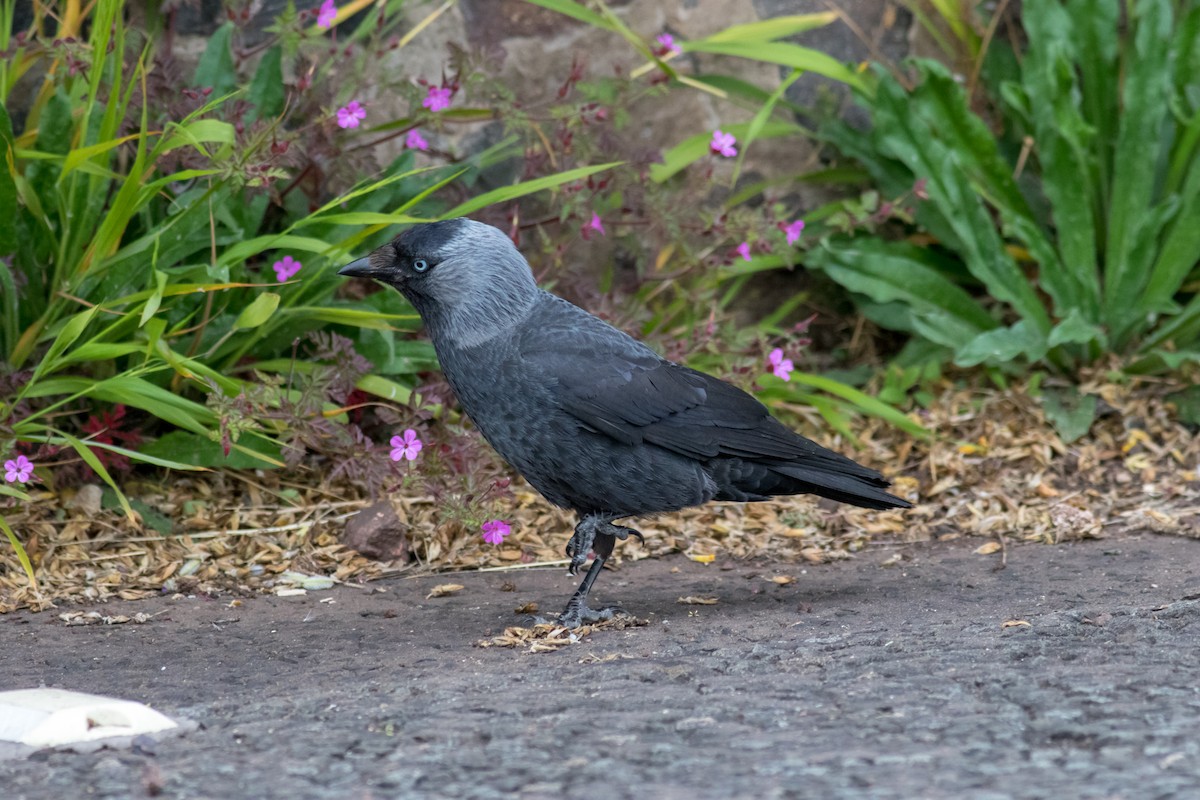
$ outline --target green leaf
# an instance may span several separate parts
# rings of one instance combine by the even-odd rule
[[[281,297],[278,293],[270,292],[262,292],[239,315],[233,325],[233,330],[243,330],[255,328],[265,323],[279,306]]]
[[[913,96],[885,72],[881,77],[873,102],[875,144],[881,151],[905,164],[913,174],[927,178],[927,189],[930,199],[957,241],[946,243],[959,252],[969,271],[983,283],[993,297],[1009,304],[1043,336],[1049,332],[1050,319],[1041,299],[1007,249],[996,228],[992,214],[980,196],[978,184],[972,181],[966,167],[971,162],[942,140],[930,120],[913,112]]]
[[[240,263],[267,250],[281,250],[288,249],[323,254],[334,249],[329,243],[322,239],[282,234],[272,234],[258,237],[234,244],[218,256],[217,266],[228,266]]]
[[[1088,432],[1096,417],[1097,399],[1094,395],[1080,395],[1075,388],[1062,390],[1046,389],[1043,398],[1043,411],[1064,443],[1068,444],[1077,440]]]
[[[33,567],[27,553],[22,544],[7,522],[3,515],[0,515],[0,530],[3,530],[15,552],[20,563],[29,581],[31,587],[36,591],[38,587]]]
[[[477,196],[455,207],[441,216],[442,220],[464,216],[491,205],[504,202],[528,195],[545,189],[554,188],[618,166],[621,162],[612,162],[603,164],[578,168],[496,189]]]
[[[684,52],[702,52],[740,57],[751,60],[762,61],[818,74],[843,83],[857,89],[866,89],[861,77],[830,56],[818,50],[779,42],[714,41],[710,39],[680,43]]]
[[[958,349],[954,362],[960,366],[972,366],[985,363],[995,365],[1006,364],[1022,357],[1032,361],[1037,361],[1044,357],[1048,347],[1046,338],[1027,319],[1010,326],[982,333]]]
[[[820,269],[847,289],[864,294],[879,303],[901,302],[912,309],[927,339],[954,349],[997,325],[983,307],[941,270],[933,253],[927,249],[871,238],[861,237],[849,240],[829,239],[806,255],[805,265]]]
[[[838,19],[836,12],[822,12],[810,14],[782,16],[756,22],[730,26],[702,40],[706,42],[761,42],[784,38],[829,25]]]
[[[247,123],[260,119],[275,118],[283,112],[285,97],[285,87],[282,70],[282,48],[278,45],[268,49],[263,55],[249,89],[248,98],[255,106],[247,115]]]
[[[172,459],[189,464],[191,469],[207,468],[212,469],[257,469],[265,466],[262,459],[240,449],[233,449],[229,456],[225,456],[221,445],[208,437],[182,431],[173,431],[143,446],[142,451],[145,455]],[[269,449],[262,440],[246,440],[255,442],[255,447],[262,448],[262,454],[277,459],[281,457],[278,447]]]
[[[171,136],[156,148],[156,153],[161,155],[184,146],[190,146],[202,153],[207,152],[202,145],[207,142],[230,144],[234,142],[236,137],[234,126],[221,120],[211,119],[200,119],[171,127]]]
[[[1150,212],[1157,177],[1158,151],[1169,107],[1168,100],[1171,88],[1170,46],[1173,16],[1171,0],[1140,0],[1132,5],[1136,23],[1133,46],[1124,75],[1120,127],[1113,160],[1114,166],[1105,261],[1106,308],[1110,317],[1115,316],[1141,292],[1148,276],[1134,264],[1136,238],[1146,213]]]
[[[96,156],[110,151],[128,141],[140,138],[142,134],[136,133],[85,147],[71,150],[64,159],[62,172],[59,177],[60,182],[76,169]],[[101,174],[111,174],[105,172]]]
[[[423,222],[427,220],[401,213],[390,213],[367,211],[355,211],[351,212],[330,214],[314,217],[307,217],[298,221],[293,225],[293,229],[300,229],[309,225],[316,224],[343,225],[352,226],[378,225],[385,226]]]
[[[404,329],[411,329],[419,319],[418,314],[385,314],[379,312],[348,308],[311,306],[287,307],[279,313],[290,316],[296,316],[306,319],[380,330],[396,330],[394,323],[409,323]]]
[[[194,73],[193,84],[200,88],[213,88],[213,94],[219,96],[227,94],[236,86],[237,75],[231,52],[231,37],[234,27],[233,22],[227,22],[222,25],[209,37],[208,44]]]
[[[571,0],[526,0],[531,4],[543,7],[585,23],[594,27],[606,30],[613,30],[613,26],[606,18]]]
[[[818,389],[846,401],[861,411],[880,418],[913,435],[925,438],[932,436],[930,431],[914,421],[898,410],[844,383],[822,376],[800,372],[793,372],[790,376],[790,382]],[[774,380],[780,380],[776,376],[769,374],[759,380],[765,386]]]
[[[4,105],[0,102],[0,256],[7,256],[15,251],[17,243],[16,221],[17,217],[17,190],[14,178],[14,142],[11,121]]]
[[[163,294],[168,280],[168,275],[155,268],[153,275],[155,282],[155,287],[142,310],[139,323],[139,327],[144,326],[149,319],[153,317],[160,307],[163,298]]]
[[[1167,402],[1173,403],[1176,407],[1178,419],[1183,422],[1193,425],[1200,425],[1200,386],[1194,385],[1166,397]]]
[[[62,353],[76,341],[90,323],[98,310],[97,305],[71,316],[59,331],[49,349],[39,362],[31,378],[18,396],[19,399],[46,374],[60,368],[58,360]]]
[[[1063,344],[1087,344],[1095,341],[1102,347],[1107,347],[1107,337],[1104,330],[1100,327],[1087,321],[1079,309],[1073,309],[1067,318],[1054,327],[1048,336],[1047,343],[1049,347],[1056,347]]]
[[[803,73],[799,70],[794,70],[789,76],[783,80],[758,111],[752,120],[741,143],[733,175],[729,182],[731,186],[736,184],[749,148],[773,113],[777,104],[787,90]]]

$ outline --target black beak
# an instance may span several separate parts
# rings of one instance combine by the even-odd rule
[[[369,256],[361,258],[350,263],[341,268],[338,272],[339,275],[350,277],[373,277],[374,271],[369,260]]]

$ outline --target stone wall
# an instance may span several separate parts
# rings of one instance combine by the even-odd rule
[[[438,17],[414,42],[381,61],[380,73],[439,79],[446,65],[451,42],[503,52],[501,77],[524,103],[534,104],[557,91],[575,58],[583,59],[591,75],[606,75],[617,69],[630,70],[642,62],[637,53],[618,35],[594,28],[522,0],[459,0]],[[908,55],[914,24],[910,13],[893,0],[609,0],[609,4],[631,29],[649,40],[665,31],[682,40],[701,38],[729,26],[786,15],[838,10],[843,20],[795,38],[796,43],[816,48],[847,64],[881,57],[899,61]],[[678,91],[631,109],[637,125],[629,134],[649,147],[666,148],[679,141],[685,131],[700,131],[751,118],[753,112],[698,91]],[[180,6],[176,14],[174,52],[185,61],[198,59],[212,30],[225,19],[219,0],[204,0]],[[694,71],[712,70],[736,76],[769,91],[775,89],[788,70],[766,63],[689,53],[687,67]],[[785,161],[793,168],[810,156],[792,142],[778,145],[765,141],[757,143],[746,165],[749,170],[769,173],[773,164]],[[805,76],[788,90],[788,98],[801,106],[811,106],[823,95],[833,94],[853,119],[854,112],[841,88],[817,76]],[[395,98],[379,93],[365,98],[381,111],[379,118],[401,117],[409,110]],[[264,28],[285,5],[284,0],[267,0],[256,4],[252,27]],[[415,23],[441,5],[440,0],[412,3],[409,13]]]

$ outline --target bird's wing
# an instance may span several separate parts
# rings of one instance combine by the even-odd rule
[[[574,326],[554,331],[544,328],[522,348],[521,358],[547,381],[562,407],[588,427],[627,444],[653,444],[702,461],[722,456],[781,462],[804,461],[819,469],[834,469],[877,479],[878,474],[793,432],[770,415],[766,407],[742,390],[715,377],[667,361],[640,343],[588,315],[576,318]]]

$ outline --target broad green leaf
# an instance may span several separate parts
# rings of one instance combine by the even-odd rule
[[[849,240],[829,239],[806,254],[805,265],[821,269],[846,289],[864,294],[878,303],[902,302],[914,310],[914,316],[925,323],[924,334],[933,341],[954,349],[983,332],[997,327],[995,321],[968,293],[939,270],[933,254],[927,250],[897,243],[887,243],[877,239],[861,237]]]
[[[958,348],[955,358],[955,363],[960,366],[973,366],[983,364],[1002,365],[1022,357],[1034,363],[1045,356],[1048,347],[1046,339],[1029,320],[1023,320],[1011,326],[985,332]]]
[[[241,448],[236,448],[226,457],[220,444],[208,437],[177,430],[168,433],[142,447],[142,453],[150,457],[173,460],[190,464],[186,468],[192,470],[217,469],[254,469],[264,467],[264,458],[246,452]],[[260,455],[273,459],[281,458],[279,447]],[[256,445],[262,445],[261,440],[254,440]]]
[[[262,292],[239,315],[233,325],[233,330],[243,330],[255,328],[265,323],[278,308],[281,297],[278,293],[270,292]]]
[[[1117,316],[1143,289],[1147,275],[1134,262],[1138,234],[1150,212],[1157,178],[1158,148],[1167,114],[1171,84],[1170,61],[1171,49],[1165,44],[1171,41],[1173,16],[1171,0],[1139,0],[1131,5],[1136,24],[1132,48],[1123,77],[1122,110],[1116,148],[1113,158],[1114,167],[1105,256],[1105,299],[1109,317]]]
[[[255,106],[247,115],[247,122],[275,117],[283,112],[285,97],[285,87],[282,70],[282,48],[278,45],[268,49],[262,56],[249,89],[248,98]]]
[[[1074,309],[1067,318],[1054,327],[1051,331],[1047,340],[1048,347],[1054,347],[1065,344],[1085,344],[1096,342],[1103,346],[1107,346],[1107,335],[1102,328],[1086,320],[1079,309]]]
[[[1193,159],[1189,173],[1181,191],[1184,201],[1163,241],[1156,260],[1152,268],[1149,282],[1144,293],[1138,298],[1137,307],[1142,317],[1161,312],[1176,310],[1173,298],[1200,261],[1200,215],[1200,151]]]
[[[237,75],[231,52],[231,37],[234,27],[232,22],[226,22],[210,35],[206,49],[199,62],[193,78],[193,85],[202,88],[212,88],[214,95],[224,95],[236,87]]]
[[[170,136],[155,151],[161,154],[188,145],[201,152],[206,152],[202,144],[212,142],[227,144],[234,142],[236,136],[234,127],[230,123],[214,119],[201,119],[172,127]]]
[[[1043,337],[1049,332],[1050,319],[1039,295],[1015,262],[996,229],[992,215],[966,171],[963,157],[942,141],[926,119],[912,113],[910,93],[885,74],[875,94],[875,141],[882,151],[905,164],[914,175],[925,177],[930,201],[940,212],[956,241],[946,243],[959,251],[963,261],[972,274],[984,283],[992,296],[1011,305]]]
[[[1088,432],[1096,417],[1097,397],[1093,395],[1080,395],[1077,389],[1072,388],[1067,390],[1057,390],[1047,389],[1044,394],[1042,406],[1045,414],[1064,443],[1068,444],[1077,440]]]

